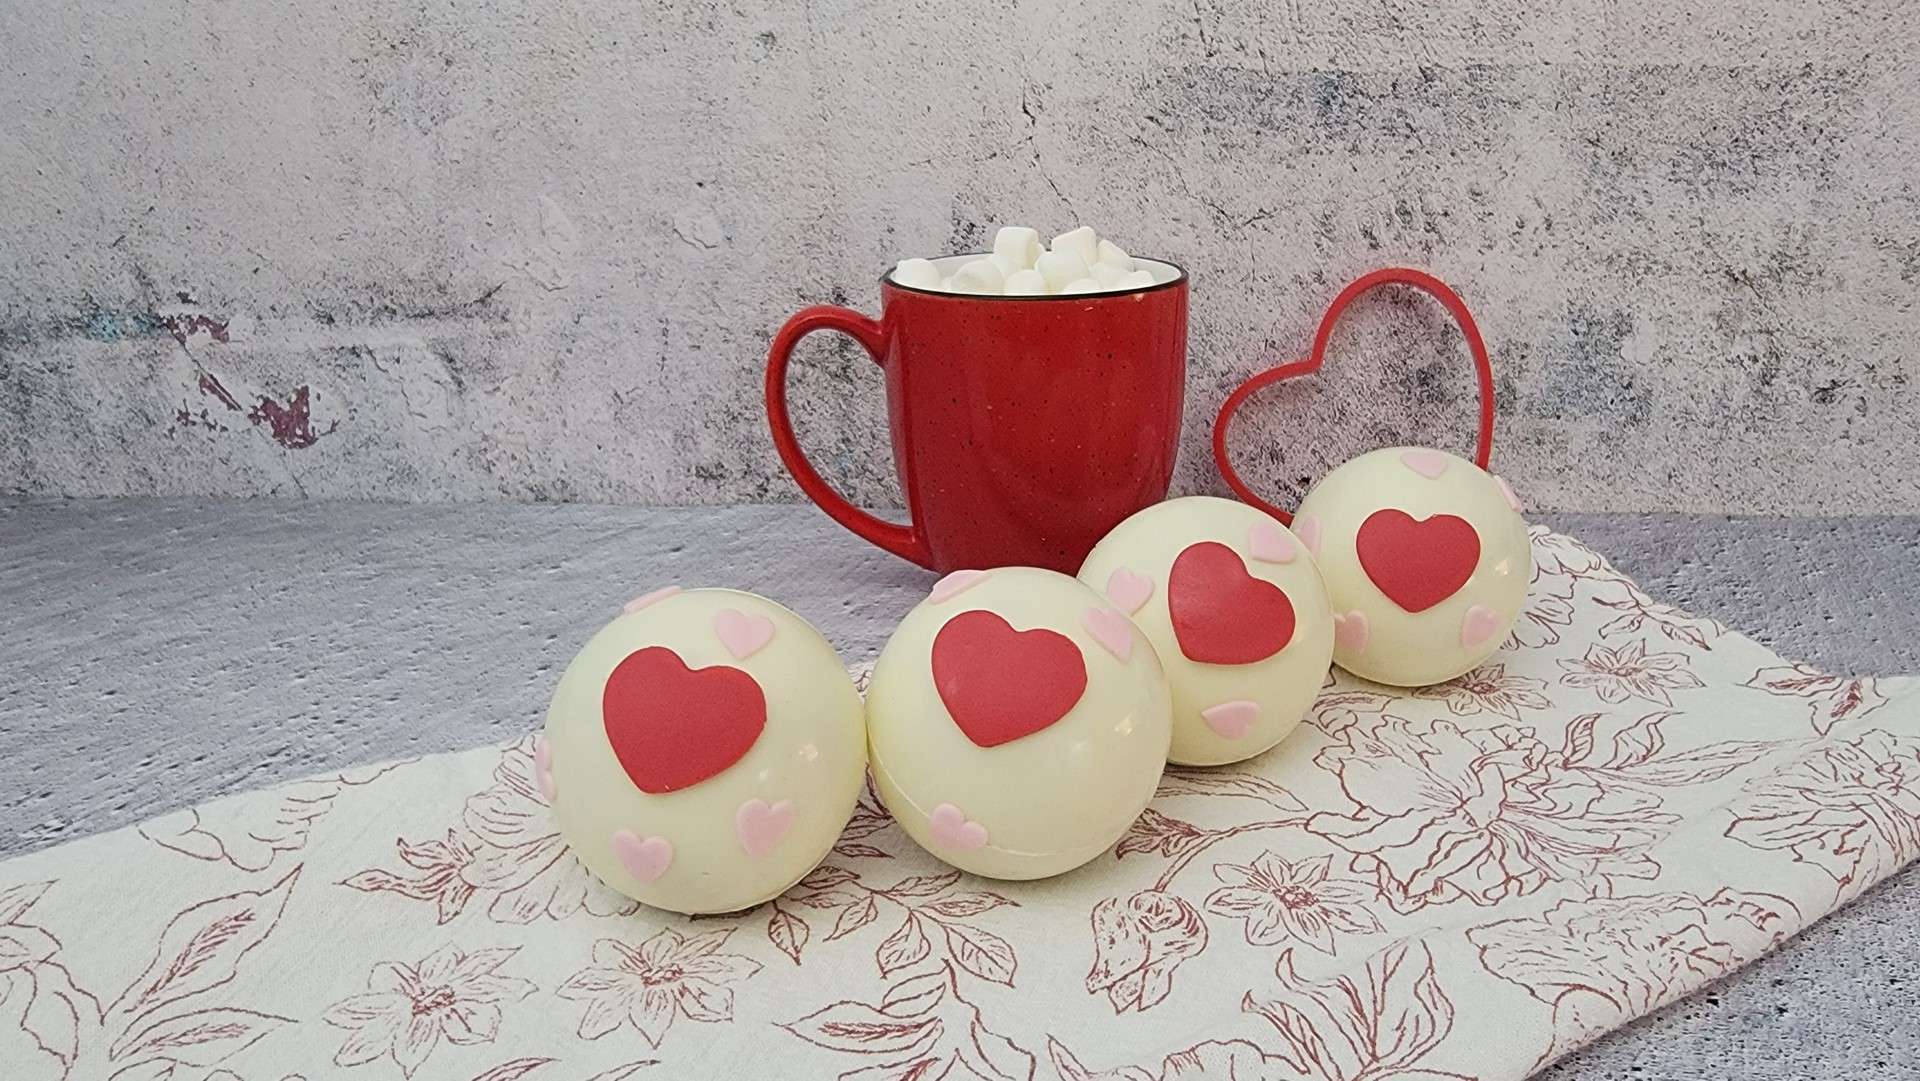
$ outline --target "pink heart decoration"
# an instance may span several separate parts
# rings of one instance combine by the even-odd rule
[[[682,592],[681,587],[673,584],[644,594],[626,603],[623,607],[623,613],[630,614],[641,610],[661,600]]]
[[[979,822],[968,819],[962,811],[951,803],[942,803],[934,808],[929,818],[929,827],[934,840],[943,847],[959,850],[975,850],[985,846],[988,840],[987,830]]]
[[[775,629],[771,620],[763,615],[749,615],[734,609],[723,609],[713,616],[712,623],[715,634],[736,659],[744,659],[765,646],[773,637]]]
[[[1504,478],[1496,475],[1495,479],[1509,507],[1516,513],[1524,513],[1524,506],[1512,487]]]
[[[1248,537],[1249,551],[1254,560],[1284,564],[1290,563],[1296,558],[1298,545],[1277,522],[1261,521],[1250,527]]]
[[[541,794],[550,806],[556,797],[552,768],[551,746],[543,733],[535,739],[534,756],[535,780]]]
[[[789,831],[794,819],[794,809],[791,800],[782,799],[770,805],[763,800],[755,798],[743,802],[736,812],[735,825],[736,834],[743,848],[750,857],[759,858],[773,850]]]
[[[1463,647],[1471,648],[1484,643],[1501,629],[1501,620],[1498,614],[1489,607],[1482,605],[1474,605],[1468,609],[1463,618],[1460,634],[1460,642]]]
[[[937,581],[930,592],[928,600],[932,603],[942,603],[986,578],[988,571],[965,569],[951,572]]]
[[[1413,471],[1430,480],[1437,479],[1445,472],[1449,464],[1446,456],[1440,452],[1429,449],[1420,448],[1403,451],[1400,457],[1401,462]]]
[[[1333,615],[1335,640],[1338,648],[1350,654],[1363,653],[1367,647],[1370,635],[1369,623],[1365,613],[1355,610],[1344,614],[1337,613]]]
[[[1259,716],[1258,704],[1251,701],[1238,700],[1219,704],[1202,711],[1201,716],[1206,725],[1222,738],[1236,740],[1245,736]]]
[[[1294,520],[1292,528],[1295,535],[1308,551],[1316,557],[1320,554],[1321,538],[1321,524],[1316,515],[1299,515]]]
[[[612,847],[615,857],[629,874],[642,884],[649,884],[661,877],[672,863],[674,856],[673,845],[661,836],[649,836],[643,840],[628,830],[616,831],[612,838]]]
[[[1126,614],[1130,615],[1138,611],[1151,596],[1154,586],[1153,581],[1124,568],[1115,570],[1109,577],[1106,587],[1106,596]]]
[[[1111,609],[1099,607],[1089,607],[1083,615],[1083,623],[1086,628],[1103,647],[1124,663],[1130,660],[1133,647],[1133,625],[1125,615]]]

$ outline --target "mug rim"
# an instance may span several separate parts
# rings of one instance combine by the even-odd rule
[[[912,286],[897,282],[891,278],[894,268],[890,268],[879,277],[880,286],[926,296],[961,300],[1035,302],[1056,301],[1084,301],[1125,298],[1173,288],[1186,283],[1190,279],[1185,267],[1172,261],[1151,256],[1135,255],[1135,259],[1144,259],[1173,268],[1177,273],[1172,279],[1135,289],[1066,294],[1030,294],[1022,295],[959,293]],[[992,252],[963,252],[938,258],[989,257]]]

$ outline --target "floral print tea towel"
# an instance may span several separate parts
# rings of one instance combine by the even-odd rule
[[[1785,661],[1713,622],[1655,602],[1577,541],[1536,530],[1536,577],[1520,628],[1483,669],[1410,695],[1342,677],[1330,683],[1305,727],[1276,751],[1234,769],[1170,771],[1155,802],[1112,853],[1055,881],[1004,883],[963,877],[923,855],[867,796],[830,859],[780,899],[736,916],[692,920],[641,909],[596,885],[564,850],[534,782],[529,743],[361,768],[226,800],[0,864],[0,1077],[13,1081],[279,1081],[286,1078],[616,1081],[631,1078],[838,1078],[842,1081],[1161,1081],[1215,1078],[1329,1081],[1499,1081],[1522,1077],[1570,1050],[1751,960],[1920,855],[1920,682],[1832,677]]]

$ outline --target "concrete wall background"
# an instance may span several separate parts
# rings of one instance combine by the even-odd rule
[[[1147,0],[1124,4],[591,3],[586,0],[371,0],[302,4],[145,0],[76,6],[24,0],[0,6],[0,492],[688,502],[795,499],[764,432],[757,389],[767,336],[798,305],[831,299],[873,310],[875,275],[897,257],[978,247],[1004,221],[1056,232],[1084,220],[1136,251],[1181,261],[1195,273],[1189,425],[1179,487],[1215,489],[1203,433],[1219,398],[1267,352],[1289,360],[1340,283],[1388,261],[1429,267],[1464,292],[1490,337],[1503,396],[1498,466],[1537,507],[1793,513],[1920,512],[1920,67],[1920,11],[1901,0],[1542,3],[1478,7],[1455,0]],[[1457,334],[1426,304],[1391,296],[1367,304],[1323,384],[1259,398],[1242,450],[1251,474],[1282,491],[1369,444],[1413,439],[1463,447],[1472,387]],[[804,442],[857,499],[895,502],[876,372],[846,345],[812,344],[794,381]]]

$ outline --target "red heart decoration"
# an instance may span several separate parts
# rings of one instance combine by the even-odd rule
[[[636,787],[652,795],[666,794],[703,782],[732,766],[755,744],[765,726],[766,706],[762,688],[748,672],[723,665],[690,670],[675,651],[654,645],[629,654],[609,675],[603,691],[603,724],[615,756]]]
[[[1208,540],[1190,545],[1176,557],[1169,575],[1167,592],[1170,618],[1182,653],[1196,662],[1226,665],[1250,664],[1275,655],[1291,641],[1296,627],[1295,610],[1285,592],[1276,585],[1248,574],[1240,556],[1230,546]]]
[[[1043,627],[1017,632],[998,614],[984,610],[970,610],[954,616],[937,632],[930,655],[935,688],[954,722],[971,741],[982,748],[994,747],[1046,729],[1066,715],[1083,695],[1087,680],[1084,659],[1079,648],[1066,636]]]
[[[1402,510],[1387,508],[1375,512],[1363,522],[1354,541],[1362,569],[1381,592],[1401,608],[1413,614],[1431,608],[1456,593],[1470,579],[1478,563],[1481,547],[1479,537],[1471,524],[1456,515],[1440,514],[1417,521]]]

